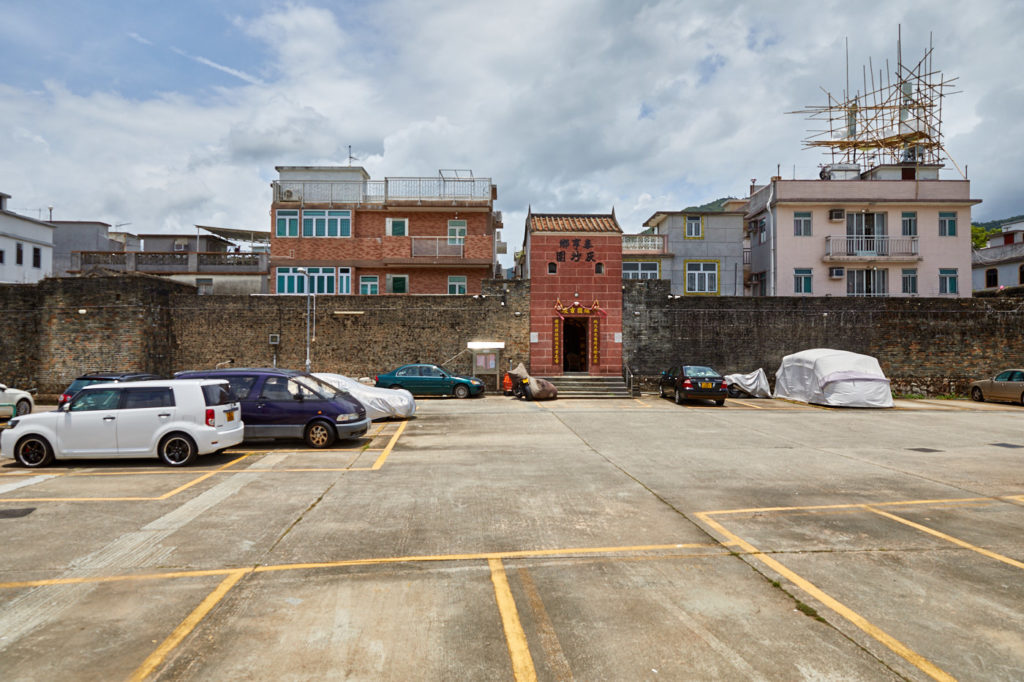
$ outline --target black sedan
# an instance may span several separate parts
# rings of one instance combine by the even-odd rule
[[[674,366],[663,372],[659,383],[660,397],[674,397],[675,402],[679,404],[688,399],[699,399],[714,400],[717,405],[722,406],[725,402],[728,393],[728,389],[724,377],[711,367],[700,365],[689,365],[683,364]]]

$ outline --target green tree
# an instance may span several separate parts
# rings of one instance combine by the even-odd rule
[[[976,249],[983,248],[987,245],[987,241],[989,237],[1000,232],[1000,228],[988,229],[982,225],[971,225],[972,243],[972,247]]]

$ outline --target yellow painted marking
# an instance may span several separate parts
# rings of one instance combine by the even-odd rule
[[[587,548],[566,548],[542,550],[529,550],[443,555],[422,555],[344,560],[325,562],[270,565],[246,569],[256,573],[343,567],[382,565],[400,563],[435,562],[564,556],[583,554],[620,554],[632,552],[660,551],[675,549],[690,549],[718,547],[720,543],[678,543],[674,544]],[[229,574],[242,569],[233,568],[111,576],[61,578],[0,583],[0,589],[15,589],[63,584],[75,584],[198,577]]]
[[[864,509],[939,538],[951,543],[978,553],[982,555],[1024,570],[1024,563],[969,543],[944,533],[893,514],[874,508],[870,505],[863,505]]]
[[[143,680],[151,674],[164,661],[167,656],[202,620],[216,605],[250,570],[246,569],[234,571],[190,613],[164,641],[134,672],[129,679],[134,682]]]
[[[249,457],[253,453],[246,453],[240,457],[214,470],[210,471],[203,475],[198,477],[192,481],[177,488],[154,499],[161,500],[167,499],[201,482]]]
[[[517,573],[520,584],[532,611],[541,646],[544,651],[548,669],[553,673],[554,679],[561,681],[573,680],[572,672],[559,641],[553,625],[548,615],[539,591],[534,582],[526,566],[518,568]]]
[[[650,408],[650,405],[649,405],[640,399],[638,398],[633,398],[634,401],[644,408]]]
[[[726,404],[729,404],[729,402],[736,403],[742,406],[757,409],[765,409],[764,407],[757,405],[741,399],[729,398]]]
[[[399,438],[406,428],[407,422],[403,421],[398,428],[381,454],[372,466],[372,470],[379,470],[383,465]]]
[[[535,681],[537,677],[529,647],[518,614],[503,565],[501,559],[489,559],[488,562],[491,573],[491,579],[494,587],[495,597],[501,617],[515,680],[519,682]]]
[[[855,509],[865,506],[861,504],[839,504],[835,505],[786,506],[774,507],[746,508],[700,512],[707,515],[721,515],[746,514],[766,512],[806,511]],[[989,497],[979,497],[975,498],[959,498],[918,500],[896,501],[873,503],[875,507],[928,505],[943,505],[969,503],[1003,501],[1011,498]]]
[[[695,515],[703,522],[717,531],[780,575],[785,577],[820,602],[935,680],[954,681],[955,678],[919,654],[813,584],[773,558],[766,555],[751,544],[733,533],[703,512]]]

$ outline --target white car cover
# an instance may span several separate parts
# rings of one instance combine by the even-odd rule
[[[884,375],[877,360],[873,357],[835,349],[820,348],[802,351],[783,358],[776,376],[774,397],[830,406],[863,407],[892,407],[893,403],[889,380]]]
[[[415,414],[416,404],[413,395],[405,389],[396,389],[380,388],[367,385],[344,375],[329,373],[314,373],[314,376],[332,385],[349,393],[363,404],[371,421],[389,418],[409,418]]]
[[[770,386],[763,368],[759,368],[755,371],[747,374],[740,373],[725,375],[725,381],[730,387],[734,386],[750,396],[756,398],[768,398],[772,397]]]

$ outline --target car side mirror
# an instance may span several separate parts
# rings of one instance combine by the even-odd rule
[[[297,401],[303,401],[303,395],[300,393],[298,393],[293,395],[293,399]]]
[[[2,384],[0,384],[0,391],[6,391],[8,387],[6,385]]]
[[[58,406],[57,411],[60,412],[68,412],[69,410],[71,401],[70,400]]]

